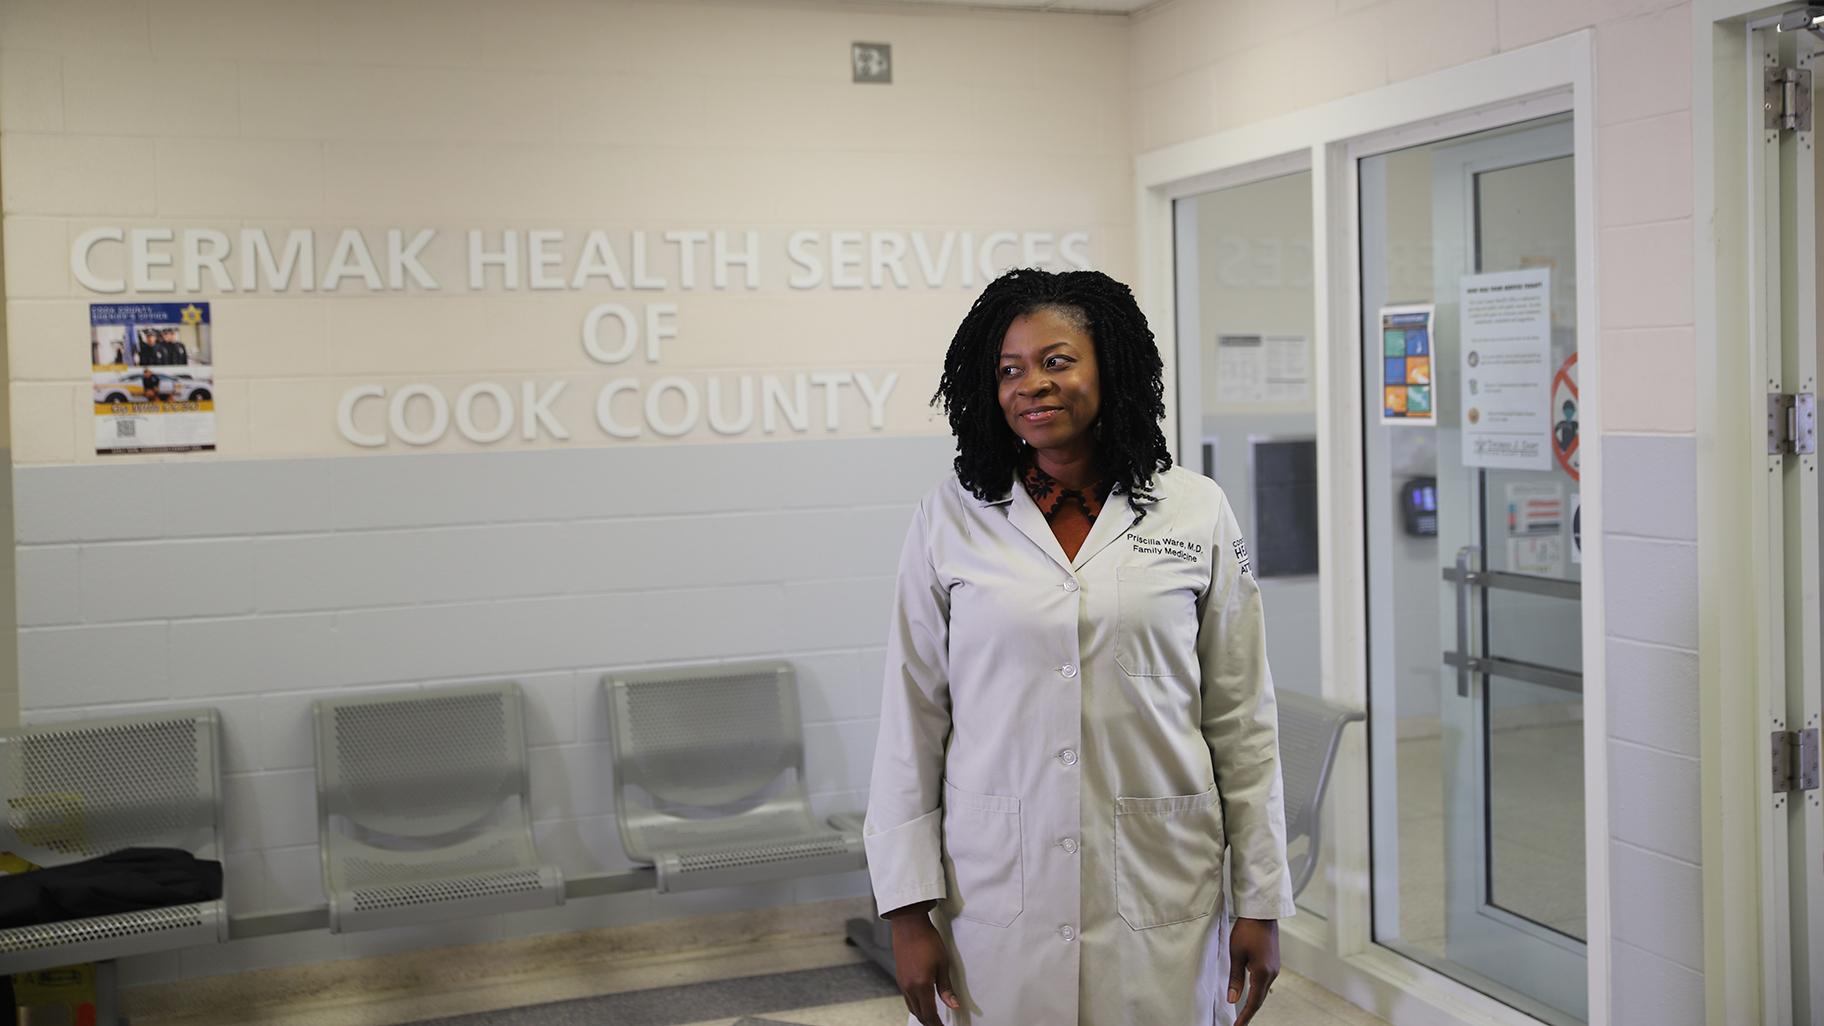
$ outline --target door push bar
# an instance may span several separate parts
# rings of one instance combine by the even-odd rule
[[[1478,673],[1520,680],[1576,693],[1582,693],[1582,674],[1527,661],[1471,654],[1471,618],[1475,591],[1506,590],[1574,600],[1581,600],[1581,582],[1547,578],[1476,568],[1482,550],[1475,546],[1465,546],[1458,550],[1454,567],[1442,568],[1442,578],[1455,584],[1456,612],[1456,649],[1443,655],[1444,662],[1456,670],[1458,696],[1469,698],[1472,674]]]

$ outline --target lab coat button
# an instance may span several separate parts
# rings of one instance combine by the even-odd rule
[[[1071,925],[1066,924],[1060,927],[1059,934],[1066,943],[1074,941],[1077,933]]]
[[[1078,845],[1074,838],[1067,837],[1061,840],[1059,844],[1067,854],[1075,854],[1078,850]]]
[[[1078,582],[1073,578],[1063,583],[1062,587],[1065,592],[1074,592],[1078,590]]]
[[[1078,755],[1073,749],[1067,748],[1061,751],[1058,756],[1059,760],[1066,766],[1073,766],[1077,764],[1078,760]]]
[[[1064,678],[1068,679],[1076,677],[1078,671],[1075,665],[1066,663],[1059,668],[1059,672]]]

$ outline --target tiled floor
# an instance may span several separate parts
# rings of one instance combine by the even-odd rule
[[[866,964],[844,963],[823,969],[708,982],[466,1016],[422,1021],[411,1026],[620,1026],[906,1026],[906,1007],[884,974]],[[1261,1026],[1388,1026],[1382,1020],[1366,1014],[1314,984],[1291,974],[1283,974],[1255,1023]],[[720,1005],[725,1012],[744,1002],[746,1014],[686,1021],[685,1009]],[[881,991],[880,996],[859,1000],[842,999],[855,990]],[[803,1007],[777,1008],[796,992],[809,1002]]]
[[[1494,841],[1494,893],[1500,905],[1581,939],[1585,930],[1582,739],[1581,722],[1497,729],[1491,749],[1492,830]],[[1403,739],[1398,743],[1400,900],[1401,942],[1445,959],[1446,846],[1440,739],[1433,736]]]
[[[1252,1022],[1258,1026],[1389,1026],[1384,1021],[1361,1011],[1307,980],[1284,973],[1261,1012]],[[769,1013],[763,1017],[707,1020],[689,1026],[858,1026],[906,1026],[907,1017],[903,1000],[895,996],[876,1000]]]
[[[830,902],[814,931],[779,934],[758,918],[767,913],[736,913],[700,920],[400,955],[134,989],[127,996],[134,1026],[696,1026],[905,1026],[905,1007],[889,979],[841,940],[841,917],[853,913],[846,902]],[[1388,1026],[1311,982],[1284,972],[1256,1023],[1260,1026]],[[684,950],[638,951],[640,943],[677,941],[685,930],[696,945]]]

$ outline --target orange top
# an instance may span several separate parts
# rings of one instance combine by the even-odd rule
[[[1027,466],[1022,476],[1023,485],[1047,520],[1067,557],[1074,560],[1102,508],[1110,489],[1106,484],[1099,484],[1087,490],[1068,489],[1034,463]]]

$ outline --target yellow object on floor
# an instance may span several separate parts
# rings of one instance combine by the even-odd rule
[[[97,1026],[97,999],[94,967],[91,963],[74,966],[15,974],[13,981],[18,1026]]]
[[[94,965],[80,965],[15,974],[12,979],[17,1026],[95,1026],[97,1018],[97,1000]],[[34,871],[42,868],[10,852],[0,852],[0,874],[10,875]]]

